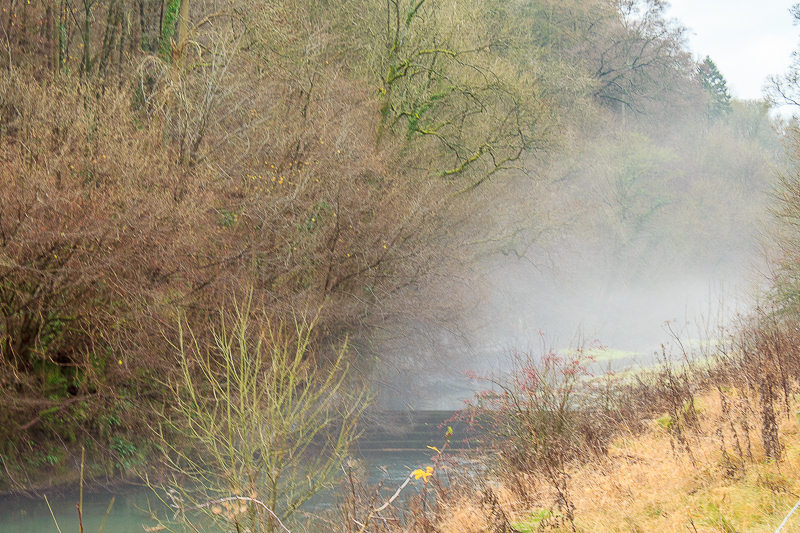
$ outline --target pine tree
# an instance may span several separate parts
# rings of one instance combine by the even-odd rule
[[[708,113],[711,118],[717,118],[727,114],[731,111],[731,97],[727,87],[727,83],[715,63],[707,55],[704,60],[698,65],[697,69],[700,81],[704,89],[709,93],[711,100]]]

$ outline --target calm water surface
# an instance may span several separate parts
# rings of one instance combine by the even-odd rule
[[[442,445],[432,439],[440,431],[426,422],[427,430],[421,430],[387,440],[385,434],[368,436],[366,440],[366,449],[358,455],[368,475],[368,483],[373,486],[383,481],[385,497],[389,497],[414,469],[429,465],[432,453],[425,445]],[[96,533],[102,522],[112,496],[116,496],[115,502],[109,514],[103,532],[108,533],[144,532],[143,526],[154,525],[147,512],[149,504],[155,509],[163,509],[163,505],[148,488],[131,487],[114,494],[106,492],[84,492],[84,507],[83,520],[85,533]],[[58,533],[47,505],[43,499],[15,497],[0,497],[0,533]],[[78,492],[74,491],[50,499],[50,504],[63,533],[78,531],[76,504],[79,498]],[[306,511],[313,512],[333,507],[341,496],[333,490],[318,496],[306,506]],[[413,493],[421,482],[415,482],[405,489],[404,494]],[[294,528],[293,532],[321,530],[313,528]],[[370,443],[386,449],[376,449]]]

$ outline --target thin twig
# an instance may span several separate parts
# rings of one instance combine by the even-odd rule
[[[395,499],[399,496],[401,492],[408,484],[412,480],[413,473],[411,473],[399,487],[396,491],[384,504],[379,507],[375,509],[370,510],[363,524],[360,524],[353,519],[357,524],[361,526],[359,533],[366,533],[366,528],[369,523],[370,519],[376,514],[382,511],[392,504]]]
[[[785,524],[786,524],[791,516],[800,506],[800,500],[798,500],[798,501],[784,519],[781,523],[776,530],[776,533],[780,533]]]
[[[51,506],[50,505],[46,495],[44,495],[44,498],[50,512],[58,533],[63,533],[58,524],[57,519],[56,519]]]
[[[84,533],[83,520],[82,522],[83,502],[84,474],[85,458],[85,448],[81,446],[81,458],[80,479],[80,483],[79,502],[77,506],[79,526],[80,533]]]
[[[7,475],[10,480],[17,488],[19,490],[28,495],[31,493],[25,489],[24,485],[21,484],[14,479],[9,470],[4,458],[2,454],[0,454],[0,463],[2,463],[4,469]]]
[[[115,502],[115,497],[114,495],[111,499],[104,516],[102,521],[98,530],[98,533],[102,533],[108,517]]]
[[[407,486],[411,479],[413,474],[410,474],[406,479],[403,484],[400,485],[396,491],[389,500],[388,500],[381,506],[375,509],[374,512],[375,513],[379,512],[387,508],[399,495],[402,490]]]
[[[357,525],[361,527],[360,532],[369,533],[366,529],[366,524],[360,522],[353,518],[352,521]]]

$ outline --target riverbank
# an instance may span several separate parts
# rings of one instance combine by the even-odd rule
[[[59,456],[52,456],[52,462],[40,465],[29,465],[29,470],[25,470],[22,465],[15,463],[4,463],[0,477],[0,498],[22,497],[32,499],[41,499],[44,493],[51,497],[79,490],[81,482],[80,448],[64,448]],[[120,472],[117,458],[103,455],[94,456],[88,455],[84,467],[84,485],[91,490],[103,490],[115,493],[129,486],[138,484],[143,472],[148,469],[155,471],[154,465],[146,463],[143,459],[137,460],[136,465],[129,465],[133,469]]]
[[[439,441],[459,440],[467,430],[463,415],[452,439],[443,438],[439,422],[453,413],[424,413],[414,419],[397,412],[382,417],[388,428],[368,422],[374,434],[363,436],[361,445],[369,454],[358,470],[363,474],[365,501],[360,501],[355,512],[358,520],[386,501],[413,469],[435,464],[435,478],[415,480],[382,516],[398,520],[385,531],[489,532],[499,530],[526,532],[546,530],[600,532],[629,531],[758,532],[774,531],[798,499],[800,492],[800,429],[796,414],[800,408],[800,397],[790,388],[786,397],[776,391],[771,404],[775,424],[777,449],[764,436],[765,405],[759,392],[741,386],[753,377],[742,360],[722,368],[718,358],[716,367],[706,361],[696,366],[673,367],[669,374],[655,370],[635,376],[645,383],[672,382],[672,391],[680,389],[690,396],[681,396],[678,412],[662,409],[664,398],[653,392],[640,395],[650,401],[650,410],[636,410],[630,419],[616,425],[603,453],[583,456],[565,466],[565,484],[557,487],[540,472],[508,469],[496,455],[484,455],[476,464],[447,473],[442,462],[458,458],[460,452],[447,446],[440,458],[431,446],[443,447]],[[49,513],[39,500],[29,507],[5,499],[8,523],[21,531],[39,531],[50,526]],[[112,487],[119,497],[113,512],[119,524],[139,526],[147,516],[141,512],[148,500],[144,493]],[[85,509],[96,521],[102,518],[112,494],[93,492]],[[397,430],[395,449],[418,449],[415,453],[375,455],[372,448],[392,444],[391,429]],[[66,494],[55,511],[62,521],[73,517],[75,495]],[[326,499],[324,513],[340,531],[351,531]],[[350,502],[346,480],[330,496],[338,503]],[[800,517],[794,517],[782,531],[800,531]],[[722,379],[738,367],[739,382]],[[631,405],[639,406],[640,396],[627,394]],[[485,451],[502,452],[502,446],[486,446]],[[766,364],[762,374],[781,366]],[[572,521],[565,519],[568,507]]]
[[[686,444],[678,443],[665,425],[665,419],[653,419],[644,433],[621,435],[615,439],[607,456],[569,470],[569,495],[574,508],[576,531],[607,532],[618,531],[773,532],[799,498],[800,491],[800,433],[794,413],[800,406],[796,398],[789,404],[791,416],[780,416],[779,437],[785,445],[781,462],[766,458],[760,439],[751,437],[740,455],[723,412],[721,397],[716,393],[707,393],[697,399],[698,427],[686,435]],[[491,486],[497,509],[486,503],[485,494],[473,494],[445,503],[439,531],[462,533],[492,531],[499,508],[516,531],[570,531],[572,527],[555,525],[563,517],[543,503],[554,499],[553,490],[539,479],[525,476],[525,495],[501,480]],[[800,515],[789,521],[783,532],[800,531]]]

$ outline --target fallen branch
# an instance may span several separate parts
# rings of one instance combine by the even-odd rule
[[[396,491],[384,504],[377,508],[370,510],[363,524],[360,523],[353,519],[356,524],[362,526],[358,533],[365,533],[367,526],[374,515],[382,511],[392,504],[402,491],[409,483],[413,476],[412,472],[399,487]]]

